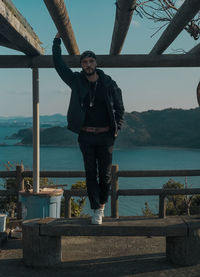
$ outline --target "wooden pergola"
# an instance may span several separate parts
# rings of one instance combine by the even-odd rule
[[[109,55],[97,55],[98,66],[106,68],[134,68],[157,67],[200,67],[200,43],[185,54],[162,54],[182,31],[185,27],[194,17],[200,10],[200,0],[185,0],[153,48],[149,52],[149,54],[135,55],[120,55],[138,0],[116,0],[116,14]],[[7,0],[0,0],[0,45],[23,52],[26,55],[0,55],[0,68],[32,68],[33,88],[33,179],[34,193],[39,193],[39,99],[39,79],[38,68],[54,68],[52,55],[44,55],[44,50],[40,45],[39,39],[31,27],[11,2]],[[69,55],[62,56],[70,68],[76,68],[80,67],[79,58],[80,60],[80,54],[73,30],[65,4],[63,0],[43,0],[61,36]]]

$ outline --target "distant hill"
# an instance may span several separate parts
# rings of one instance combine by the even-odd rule
[[[150,110],[146,112],[138,113],[139,112],[125,113],[125,122],[124,127],[121,132],[117,143],[120,145],[129,146],[159,146],[182,147],[200,147],[200,108],[187,110],[179,109],[167,109],[159,111],[154,110]]]
[[[0,126],[19,127],[23,127],[21,128],[28,127],[32,127],[33,118],[31,117],[22,117],[18,116],[20,117],[0,117]],[[42,127],[61,126],[65,126],[67,123],[67,119],[65,115],[59,114],[55,114],[53,115],[41,115],[40,118],[40,126]]]
[[[162,111],[152,110],[140,113],[138,112],[125,113],[123,129],[120,131],[115,145],[118,147],[150,146],[187,147],[200,148],[200,110],[199,108],[187,110],[179,109],[170,109],[160,110]],[[42,128],[40,137],[41,145],[70,146],[77,146],[77,135],[68,130],[66,127],[55,126],[51,128]],[[20,144],[26,145],[32,143],[32,129],[24,129],[26,130],[21,130],[14,136],[22,139]]]

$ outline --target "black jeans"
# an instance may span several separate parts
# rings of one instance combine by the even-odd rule
[[[111,183],[112,154],[113,149],[114,139],[111,133],[107,132],[108,133],[103,133],[97,134],[85,132],[81,132],[78,139],[80,148],[83,155],[86,177],[86,183],[88,195],[90,203],[91,209],[96,209],[100,208],[100,204],[104,204],[107,202]]]

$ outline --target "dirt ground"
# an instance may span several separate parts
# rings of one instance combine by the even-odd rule
[[[47,268],[33,268],[27,267],[23,264],[22,255],[22,241],[19,239],[10,239],[1,247],[0,254],[0,277],[31,277],[35,276],[48,277],[63,277],[83,277],[81,276],[94,277],[104,276],[115,277],[130,276],[139,277],[150,276],[174,277],[172,276],[180,277],[184,276],[191,277],[200,277],[200,264],[186,267],[173,265],[167,262],[165,256],[165,238],[155,237],[153,238],[141,237],[62,237],[62,248],[63,262],[58,266]]]

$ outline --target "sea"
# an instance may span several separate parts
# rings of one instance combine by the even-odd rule
[[[131,148],[115,148],[113,154],[113,164],[119,164],[119,170],[167,170],[190,169],[199,169],[200,165],[200,149],[182,148],[154,147],[135,147]],[[59,170],[67,170],[71,171],[76,170],[84,170],[82,156],[79,148],[63,147],[58,147],[40,146],[40,170],[56,171]],[[6,166],[8,163],[13,166],[14,166],[12,170],[15,170],[15,166],[17,164],[23,163],[25,170],[32,170],[33,158],[33,150],[31,146],[16,146],[17,140],[10,140],[5,138],[15,133],[20,129],[15,127],[5,127],[0,127],[0,170],[6,170]],[[141,188],[145,189],[156,188],[161,188],[170,179],[183,183],[188,187],[196,188],[200,187],[200,177],[169,177],[123,178],[119,178],[119,188],[124,189],[134,189]],[[158,196],[119,196],[119,215],[141,215],[145,205],[145,202],[148,202],[149,206],[153,213],[158,213],[159,201]],[[67,189],[69,189],[72,184],[85,179],[79,178],[54,178],[50,179],[57,185],[62,184],[67,184]],[[84,209],[84,214],[91,214],[88,199]],[[110,198],[105,208],[105,215],[110,215]],[[0,188],[3,189],[4,180],[0,178]],[[2,145],[6,142],[6,146]]]

